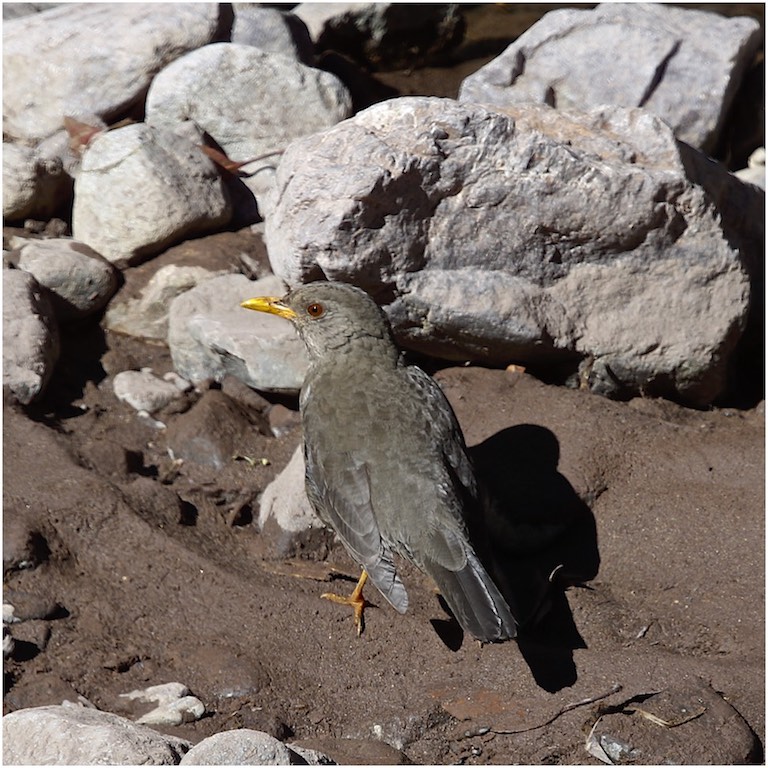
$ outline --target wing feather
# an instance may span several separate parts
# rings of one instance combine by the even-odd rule
[[[388,601],[402,614],[406,611],[408,604],[407,592],[396,570],[391,551],[382,540],[371,500],[370,479],[366,465],[347,453],[338,453],[327,456],[324,462],[319,461],[309,441],[305,441],[305,458],[307,495],[319,517],[332,527],[354,559],[367,571],[371,580]],[[332,487],[326,480],[329,469],[334,480]]]

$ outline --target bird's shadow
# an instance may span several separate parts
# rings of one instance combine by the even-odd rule
[[[518,642],[521,652],[538,684],[547,691],[556,691],[573,684],[578,679],[572,650],[587,647],[574,621],[565,593],[568,587],[579,585],[596,577],[600,563],[595,519],[590,508],[577,494],[566,478],[558,472],[559,442],[551,431],[541,426],[524,424],[504,429],[469,450],[486,497],[482,519],[472,521],[472,536],[493,577],[519,622]]]

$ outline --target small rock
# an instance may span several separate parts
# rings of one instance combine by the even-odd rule
[[[276,53],[295,58],[308,66],[312,66],[314,62],[314,47],[305,24],[293,13],[272,8],[242,3],[237,3],[234,8],[235,15],[230,42],[256,47],[265,52]]]
[[[246,299],[261,295],[282,295],[286,292],[283,283],[273,275],[251,282],[242,275],[226,275],[205,281],[175,299],[170,307],[168,341],[175,370],[184,377],[195,383],[211,378],[220,382],[230,373],[258,390],[295,393],[301,388],[308,362],[305,348],[289,322],[263,313],[244,310],[239,304]]]
[[[301,416],[299,412],[288,408],[279,403],[272,406],[269,410],[267,416],[271,433],[278,438],[284,436],[301,425]]]
[[[15,642],[8,627],[4,625],[3,628],[3,642],[2,646],[3,650],[3,658],[12,658],[15,648]]]
[[[63,208],[71,197],[73,186],[72,179],[65,173],[60,160],[44,158],[34,149],[18,144],[4,143],[2,155],[3,171],[2,175],[3,193],[3,218],[7,221],[19,221],[29,218],[48,219]]]
[[[191,745],[188,741],[160,734],[153,730],[113,714],[75,705],[55,705],[18,710],[3,717],[3,759],[6,764],[66,765],[119,764],[140,764],[169,765],[177,764]]]
[[[221,227],[229,221],[231,214],[229,198],[214,164],[191,142],[169,131],[143,124],[134,124],[100,134],[91,141],[83,157],[82,166],[75,183],[75,202],[73,210],[73,235],[119,266],[137,263],[188,236]]]
[[[155,707],[141,716],[136,722],[140,724],[173,726],[197,720],[205,713],[205,707],[199,699],[190,695],[187,687],[180,683],[173,682],[159,685],[151,686],[143,690],[137,690],[121,695],[122,698],[141,703],[157,703]]]
[[[263,732],[247,729],[236,729],[215,734],[199,742],[182,758],[181,765],[289,765],[298,762],[294,753],[280,741]]]
[[[191,266],[179,266],[170,264],[157,271],[144,288],[140,297],[122,302],[113,302],[105,314],[105,325],[108,329],[141,338],[156,339],[166,341],[168,332],[168,318],[170,305],[174,298],[191,289],[203,281],[225,273],[221,271],[211,271],[203,267]]]
[[[124,371],[115,375],[113,382],[114,393],[119,400],[127,403],[137,410],[142,410],[151,414],[166,406],[172,401],[183,396],[184,390],[180,388],[176,382],[163,380],[156,376],[147,368],[140,371]],[[189,388],[189,383],[185,382]]]
[[[58,327],[48,295],[31,274],[21,270],[3,270],[3,384],[24,404],[28,404],[43,393],[52,373],[60,351]]]
[[[315,513],[306,495],[304,479],[305,470],[304,465],[303,447],[300,445],[294,452],[288,464],[265,489],[261,497],[258,525],[263,531],[269,521],[273,521],[283,532],[294,534],[325,527]]]
[[[753,184],[765,190],[765,165],[766,153],[764,147],[760,147],[749,156],[747,168],[735,171],[734,175],[743,181]]]
[[[88,246],[72,239],[29,240],[21,247],[18,262],[18,267],[32,274],[40,285],[45,286],[50,292],[52,305],[60,322],[90,315],[101,310],[115,293],[118,287],[119,274],[115,267]]]

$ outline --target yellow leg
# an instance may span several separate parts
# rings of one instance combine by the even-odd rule
[[[363,570],[360,578],[353,592],[347,597],[331,593],[323,593],[321,597],[332,601],[338,603],[352,606],[354,611],[354,621],[358,636],[361,635],[364,629],[364,610],[368,603],[362,593],[368,578],[367,572]]]

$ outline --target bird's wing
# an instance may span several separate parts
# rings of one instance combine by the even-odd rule
[[[305,441],[306,490],[310,501],[320,517],[333,528],[351,554],[368,573],[371,580],[388,601],[402,614],[406,611],[408,604],[407,592],[396,571],[391,552],[382,540],[372,505],[369,474],[366,465],[347,453],[330,453],[320,462],[310,441]],[[326,480],[329,474],[334,478],[330,485]]]
[[[437,383],[416,366],[407,368],[409,377],[422,396],[433,444],[439,445],[444,461],[444,474],[438,485],[436,497],[439,502],[433,509],[434,521],[428,536],[421,542],[418,563],[434,580],[461,626],[481,641],[494,641],[516,637],[517,624],[512,611],[478,557],[469,537],[469,525],[479,513],[479,491],[474,469],[468,456],[462,432],[451,406]]]
[[[435,380],[417,366],[407,366],[406,374],[417,391],[423,404],[427,428],[433,432],[433,443],[441,446],[444,458],[454,479],[473,500],[477,495],[477,484],[473,467],[468,456],[462,432],[452,408],[444,393]]]

